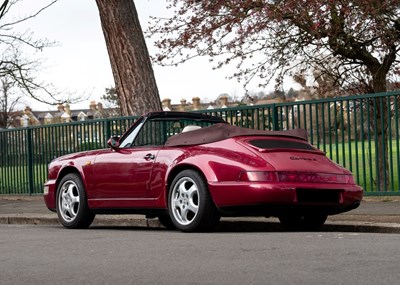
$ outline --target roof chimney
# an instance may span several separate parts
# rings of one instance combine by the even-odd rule
[[[96,111],[97,106],[95,101],[91,101],[89,106],[90,110],[94,111],[95,109]]]
[[[181,103],[180,106],[180,110],[183,111],[184,111],[187,104],[187,103],[186,99],[181,99],[180,102]]]
[[[64,112],[65,110],[64,105],[61,103],[60,102],[57,106],[58,111],[60,112]]]
[[[198,97],[193,97],[192,100],[193,106],[193,110],[199,110],[200,108],[200,98]]]
[[[220,99],[221,107],[224,108],[225,106],[225,109],[228,105],[228,96],[221,96]]]
[[[171,103],[171,99],[167,98],[166,98],[162,100],[162,104],[164,112],[165,111],[171,111],[172,109]]]

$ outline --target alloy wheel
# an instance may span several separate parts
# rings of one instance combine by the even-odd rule
[[[77,215],[78,215],[80,199],[79,194],[78,188],[74,181],[68,180],[62,185],[61,190],[59,197],[60,213],[63,219],[68,222],[74,221]]]
[[[199,206],[200,201],[199,196],[199,189],[194,180],[188,177],[183,177],[178,180],[173,189],[173,190],[170,202],[170,206],[174,217],[177,222],[182,225],[187,225],[193,222],[197,215],[199,210]]]

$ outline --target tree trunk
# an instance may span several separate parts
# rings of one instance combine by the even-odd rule
[[[377,141],[376,142],[376,161],[377,165],[376,178],[376,186],[379,191],[389,191],[389,185],[390,181],[388,158],[389,153],[388,150],[388,136],[389,116],[387,106],[387,100],[384,96],[380,98],[375,98],[373,109],[375,110],[376,118],[376,125],[374,130],[376,134]],[[382,74],[379,71],[374,74],[373,83],[374,92],[378,93],[381,92],[386,92],[386,74]]]
[[[99,11],[102,27],[108,51],[112,69],[117,93],[121,103],[121,107],[122,115],[127,116],[132,115],[137,116],[150,111],[157,111],[162,110],[160,99],[149,55],[138,17],[134,2],[133,0],[96,0]]]

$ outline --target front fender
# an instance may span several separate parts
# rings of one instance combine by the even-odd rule
[[[93,188],[93,184],[91,181],[94,179],[89,179],[93,174],[93,157],[83,157],[78,159],[58,162],[58,165],[56,165],[52,168],[50,165],[49,170],[49,179],[53,174],[56,181],[56,187],[58,187],[58,184],[62,178],[66,175],[70,173],[78,173],[81,177],[83,183],[87,193]]]

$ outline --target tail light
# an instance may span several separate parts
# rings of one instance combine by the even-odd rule
[[[354,184],[354,177],[350,174],[340,174],[318,173],[296,172],[286,172],[264,171],[249,171],[240,173],[238,181],[259,182],[287,182],[310,183],[317,183],[340,184]]]
[[[259,171],[247,171],[249,172],[244,172],[240,173],[239,177],[239,181],[244,181],[253,182],[257,181],[268,182],[279,182],[277,172]]]

